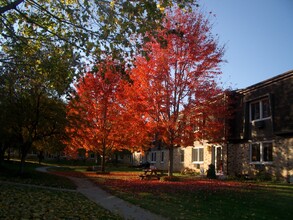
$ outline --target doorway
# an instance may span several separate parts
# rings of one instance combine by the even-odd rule
[[[213,146],[212,157],[212,163],[215,165],[216,173],[221,174],[223,173],[223,161],[222,150],[222,146]]]

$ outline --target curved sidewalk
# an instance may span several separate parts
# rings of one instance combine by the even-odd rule
[[[165,220],[166,218],[152,213],[147,210],[141,208],[125,201],[117,197],[110,194],[103,190],[87,179],[86,178],[66,177],[73,181],[77,186],[77,191],[83,194],[89,199],[93,201],[104,208],[109,210],[114,213],[119,215],[125,219],[130,220]],[[47,167],[40,167],[36,169],[41,172],[47,172]]]

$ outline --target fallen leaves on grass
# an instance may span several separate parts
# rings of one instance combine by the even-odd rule
[[[120,219],[120,218],[103,209],[94,203],[88,200],[83,196],[74,192],[67,192],[55,191],[25,187],[8,185],[0,185],[0,219]]]
[[[137,173],[114,172],[107,176],[90,174],[89,177],[100,186],[114,194],[128,201],[166,217],[173,219],[184,219],[188,220],[199,219],[217,219],[221,220],[230,219],[287,219],[291,216],[292,212],[289,204],[292,204],[292,196],[277,189],[274,190],[263,187],[261,185],[234,181],[210,180],[206,179],[184,179],[174,182],[154,180],[140,180]],[[274,200],[270,199],[274,194]]]
[[[98,184],[105,187],[109,188],[113,190],[118,190],[122,192],[128,192],[138,194],[144,192],[150,192],[155,194],[164,193],[172,193],[191,192],[201,190],[205,190],[213,192],[223,189],[235,189],[239,190],[243,188],[243,187],[248,188],[252,185],[245,184],[238,182],[223,181],[213,180],[195,180],[189,179],[182,181],[177,181],[173,182],[152,180],[151,181],[143,180],[138,179],[138,174],[134,172],[135,173],[125,172],[114,172],[110,175],[104,176],[91,173],[83,173],[93,180]],[[103,181],[99,181],[99,177],[105,180]]]

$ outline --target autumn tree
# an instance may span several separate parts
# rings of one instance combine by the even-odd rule
[[[0,0],[0,38],[1,42],[13,42],[22,43],[31,38],[27,35],[23,35],[23,32],[33,32],[33,36],[38,38],[45,46],[47,42],[53,42],[58,47],[63,44],[67,44],[71,45],[71,49],[78,53],[82,52],[89,59],[95,60],[100,58],[100,53],[111,53],[112,56],[123,57],[127,57],[133,53],[145,39],[142,36],[138,42],[139,35],[144,36],[145,31],[151,31],[157,29],[153,27],[160,26],[163,15],[164,8],[176,3],[182,7],[186,7],[194,2],[194,0],[165,0],[159,1],[155,0],[135,1],[129,1],[125,0],[121,1],[109,0],[100,1],[88,0],[41,0],[37,1],[33,0],[11,0],[13,1]],[[0,62],[4,64],[13,61],[4,53],[0,53]]]
[[[122,82],[124,82],[121,73],[124,71],[122,66],[118,62],[108,59],[96,65],[94,71],[88,72],[79,80],[75,86],[76,88],[76,95],[70,102],[68,108],[68,117],[72,125],[67,130],[70,137],[68,145],[68,150],[75,151],[80,148],[84,148],[89,151],[97,152],[101,157],[101,171],[105,172],[105,159],[108,151],[119,150],[123,144],[123,137],[123,132],[122,128],[124,123],[126,123],[122,115],[123,110],[123,106],[120,104],[119,97],[123,92]],[[126,79],[124,83],[128,83]]]
[[[45,48],[39,41],[31,40],[24,44],[8,44],[2,45],[2,49],[13,59],[13,63],[8,63],[2,67],[0,74],[0,90],[1,94],[0,98],[1,118],[0,140],[1,146],[1,156],[8,147],[18,147],[21,154],[21,166],[20,171],[23,172],[23,166],[29,151],[41,143],[45,146],[45,143],[56,143],[63,138],[66,124],[65,104],[63,96],[70,90],[70,85],[72,81],[75,71],[72,67],[73,58],[74,54],[70,51],[63,50],[60,48],[56,48],[52,43],[49,48],[49,42]],[[20,65],[14,65],[15,62]]]
[[[143,49],[148,52],[146,57],[139,56],[136,60],[135,67],[131,72],[132,88],[137,97],[141,110],[138,114],[142,114],[152,129],[153,134],[156,134],[157,138],[165,144],[169,151],[169,175],[173,174],[173,152],[175,147],[193,145],[194,140],[201,140],[205,139],[212,140],[222,128],[222,120],[216,119],[215,111],[221,112],[222,107],[216,99],[221,96],[222,91],[218,85],[217,80],[220,73],[220,66],[222,59],[224,48],[219,45],[217,40],[211,33],[211,25],[206,17],[197,10],[191,12],[187,12],[178,8],[169,11],[163,24],[164,28],[160,31],[157,39],[152,38],[151,42],[147,43]],[[195,131],[195,127],[201,130],[201,135]]]

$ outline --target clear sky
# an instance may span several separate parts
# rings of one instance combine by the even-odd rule
[[[246,87],[270,78],[285,72],[289,70],[293,70],[293,0],[199,0],[200,8],[207,13],[211,12],[216,15],[211,20],[214,26],[213,33],[219,35],[219,42],[226,45],[226,49],[224,59],[228,61],[223,65],[222,69],[223,73],[222,78],[225,87],[230,86],[234,89]]]

